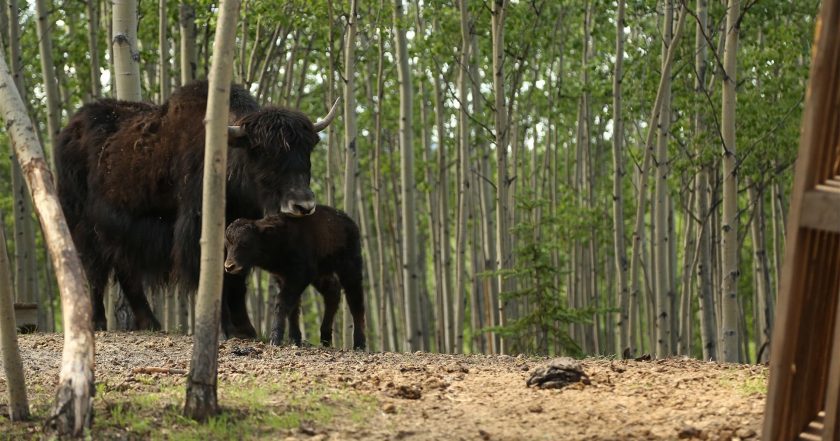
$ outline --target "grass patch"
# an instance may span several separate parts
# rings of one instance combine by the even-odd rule
[[[356,427],[364,424],[376,411],[376,399],[342,387],[333,387],[305,381],[298,373],[282,372],[269,379],[265,377],[223,381],[219,386],[218,393],[222,411],[204,424],[200,424],[182,415],[185,381],[183,377],[136,375],[131,383],[112,384],[104,383],[97,384],[97,393],[94,403],[95,413],[94,424],[86,439],[214,440],[275,439],[285,432],[295,432],[302,424],[313,428]],[[43,427],[49,412],[52,396],[52,391],[37,392],[29,397],[41,405],[32,406],[34,417],[31,422],[13,424],[0,416],[0,440],[13,439],[49,438]]]
[[[767,379],[766,375],[754,375],[744,378],[738,378],[735,374],[730,374],[721,379],[720,382],[726,388],[737,391],[741,396],[750,396],[756,394],[767,394]]]

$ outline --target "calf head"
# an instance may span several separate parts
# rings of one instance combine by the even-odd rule
[[[237,219],[228,226],[225,231],[225,239],[226,257],[224,265],[226,273],[239,274],[251,267],[254,266],[256,256],[260,251],[260,232],[261,230],[256,221],[245,219]]]
[[[327,127],[336,115],[337,101],[326,117],[313,124],[306,115],[294,110],[272,107],[267,107],[243,117],[234,125],[229,127],[229,142],[232,147],[245,149],[239,172],[246,174],[242,179],[246,179],[254,186],[255,196],[266,214],[283,213],[292,216],[305,216],[314,213],[316,203],[314,194],[310,188],[311,172],[311,153],[319,138],[318,133]]]

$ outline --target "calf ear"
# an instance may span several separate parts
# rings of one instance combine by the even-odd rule
[[[250,146],[249,138],[246,133],[244,127],[240,125],[228,125],[228,143],[230,147],[239,148],[246,148]]]

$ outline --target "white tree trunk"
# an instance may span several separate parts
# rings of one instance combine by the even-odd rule
[[[52,416],[60,433],[78,435],[91,424],[94,389],[93,361],[94,357],[92,309],[83,270],[57,197],[56,189],[32,124],[26,112],[25,107],[13,83],[4,59],[0,53],[0,112],[9,132],[38,215],[49,251],[61,294],[65,339],[55,406],[52,411]]]
[[[196,305],[196,326],[184,412],[186,416],[203,421],[217,411],[217,365],[221,295],[223,280],[225,209],[225,197],[229,104],[230,88],[232,76],[232,62],[234,55],[234,37],[240,4],[240,0],[222,0],[214,42],[214,50],[209,78],[209,91],[205,121],[205,143],[202,212],[201,255],[200,277]]]
[[[142,100],[141,93],[139,62],[139,49],[137,45],[137,0],[113,0],[113,38],[112,45],[114,57],[113,61],[116,78],[114,78],[116,85],[116,97],[121,100],[138,101]]]
[[[12,288],[11,267],[5,245],[6,241],[4,227],[0,225],[0,346],[5,374],[6,387],[9,399],[8,414],[11,421],[27,420],[30,416],[26,391],[25,378],[17,340],[17,332],[14,311],[14,296]]]
[[[618,0],[616,24],[616,59],[614,67],[613,90],[613,166],[614,170],[613,201],[614,252],[616,272],[616,294],[619,307],[617,323],[619,330],[619,345],[617,353],[621,354],[626,349],[630,348],[629,331],[629,295],[627,279],[628,265],[624,233],[624,222],[622,184],[625,173],[623,155],[624,124],[621,105],[621,90],[623,71],[625,0]]]
[[[656,169],[655,192],[656,198],[654,218],[655,229],[654,248],[654,264],[655,268],[651,273],[654,278],[655,291],[656,325],[656,358],[664,358],[671,355],[671,314],[673,297],[670,292],[668,262],[670,254],[669,249],[669,232],[667,215],[668,171],[668,145],[671,114],[670,110],[671,94],[671,71],[670,66],[666,66],[668,49],[672,43],[673,10],[671,0],[663,0],[664,11],[662,52],[663,56],[663,69],[661,75],[665,81],[663,90],[662,107],[659,117],[656,158]]]
[[[726,34],[723,62],[723,100],[722,109],[723,167],[723,212],[721,226],[722,268],[723,273],[722,282],[722,328],[721,339],[722,359],[726,362],[740,362],[739,349],[740,334],[738,324],[739,311],[737,297],[737,283],[739,270],[738,261],[738,224],[736,142],[735,135],[736,75],[736,58],[739,31],[738,22],[740,11],[740,0],[729,0],[727,9]]]
[[[497,168],[496,191],[496,233],[497,241],[495,271],[502,271],[510,265],[507,259],[507,187],[509,183],[507,172],[507,153],[509,138],[509,133],[504,80],[504,26],[506,14],[506,0],[494,0],[492,11],[492,25],[491,29],[493,44],[493,56],[492,60],[493,74],[493,86],[495,101],[495,135]],[[505,307],[500,295],[497,306],[498,326],[505,326]],[[496,278],[497,288],[499,293],[506,291],[503,275],[499,274]],[[505,341],[501,339],[498,353],[505,353]]]
[[[46,0],[36,0],[36,8],[38,16],[37,27],[39,42],[39,51],[41,66],[47,101],[47,124],[48,130],[49,148],[46,156],[52,170],[54,170],[55,166],[53,158],[54,154],[55,139],[61,127],[60,119],[59,98],[55,70],[55,66],[53,62],[51,38],[51,22],[49,19],[49,11],[46,4]]]
[[[464,344],[463,323],[465,315],[466,281],[466,254],[467,222],[469,206],[469,165],[470,159],[468,151],[469,139],[469,125],[467,111],[467,92],[469,73],[469,62],[471,39],[468,25],[469,19],[467,0],[460,0],[459,4],[462,41],[458,82],[458,95],[460,103],[458,125],[459,130],[458,139],[458,202],[456,226],[455,277],[454,315],[451,332],[454,337],[453,353],[462,353]],[[473,315],[478,315],[477,310]]]
[[[160,90],[159,102],[162,103],[168,99],[170,94],[170,72],[169,49],[169,43],[167,34],[168,28],[168,21],[167,0],[159,0],[159,6],[158,10],[159,14],[159,56],[159,68]]]
[[[188,84],[197,78],[197,53],[196,46],[197,30],[195,24],[195,9],[190,3],[182,2],[179,9],[180,41],[180,58],[181,64],[180,69],[182,86]]]
[[[406,351],[417,350],[424,339],[419,321],[419,304],[417,248],[417,240],[415,216],[415,183],[413,170],[412,107],[413,93],[408,58],[405,28],[403,24],[403,7],[402,0],[395,0],[393,13],[396,53],[400,90],[400,165],[402,229],[403,267],[403,277],[405,289],[405,297]]]

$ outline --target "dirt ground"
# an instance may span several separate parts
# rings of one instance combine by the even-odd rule
[[[761,366],[727,365],[683,359],[649,361],[581,360],[591,384],[576,383],[561,389],[543,390],[525,386],[532,372],[548,363],[546,358],[499,356],[461,356],[418,353],[407,354],[350,352],[319,348],[273,347],[254,341],[228,340],[220,347],[219,400],[225,411],[208,424],[199,425],[180,416],[185,376],[179,373],[139,373],[135,369],[149,367],[188,369],[192,338],[149,333],[96,333],[96,417],[90,439],[206,439],[409,440],[586,440],[759,439],[765,398],[767,369]],[[29,396],[35,416],[32,422],[11,424],[0,408],[0,439],[36,439],[48,436],[44,428],[58,373],[62,344],[60,334],[21,335],[20,344],[25,366]],[[6,379],[0,376],[1,404],[6,402]]]

